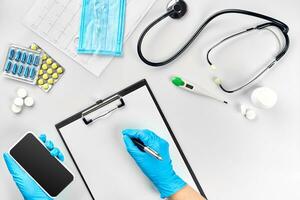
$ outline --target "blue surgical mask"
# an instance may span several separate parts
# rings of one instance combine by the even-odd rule
[[[96,54],[116,56],[121,56],[122,54],[123,41],[125,25],[125,18],[126,0],[83,0],[81,20],[79,40],[79,45],[77,51],[82,54]]]

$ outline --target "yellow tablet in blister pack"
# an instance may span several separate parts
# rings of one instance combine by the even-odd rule
[[[33,43],[30,48],[33,50],[42,51],[42,62],[40,70],[38,71],[38,75],[37,84],[43,91],[48,92],[52,89],[52,88],[59,80],[63,75],[65,71],[65,68],[63,67],[46,52],[40,47],[37,44]]]

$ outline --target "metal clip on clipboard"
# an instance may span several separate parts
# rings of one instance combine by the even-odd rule
[[[87,110],[83,112],[82,113],[82,119],[85,124],[88,125],[99,119],[103,118],[103,117],[107,116],[120,108],[125,106],[125,102],[124,101],[120,95],[116,95],[104,101],[103,100],[97,101],[96,104]],[[88,115],[91,115],[97,111],[98,111],[103,108],[104,108],[109,105],[110,105],[114,102],[116,102],[118,101],[120,102],[109,109],[100,112],[94,116],[88,117]]]

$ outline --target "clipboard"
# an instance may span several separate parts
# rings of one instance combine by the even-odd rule
[[[151,129],[160,122],[160,126],[159,130],[153,130],[157,133],[164,132],[164,136],[158,135],[165,139],[167,138],[170,145],[170,153],[174,168],[178,167],[179,170],[174,171],[196,190],[198,190],[202,196],[206,198],[205,194],[199,182],[182,150],[155,97],[147,81],[144,79],[104,99],[98,101],[93,105],[55,125],[57,130],[81,177],[92,199],[129,199],[134,200],[138,193],[137,191],[141,191],[144,199],[159,199],[159,196],[152,185],[137,167],[133,160],[126,151],[123,143],[121,134],[114,131],[110,134],[106,133],[113,127],[112,123],[120,123],[127,120],[127,124],[120,124],[118,128],[142,128],[142,127],[123,127],[130,125],[135,125],[136,121],[140,121],[143,127]],[[84,155],[86,150],[80,150],[80,142],[88,140],[87,146],[93,150],[95,155],[88,157]],[[113,182],[112,178],[116,179],[113,186],[103,185],[95,180],[95,176],[101,180],[107,178]],[[127,119],[127,116],[135,116],[137,114],[143,118],[145,113],[154,113],[154,115],[144,119]],[[120,192],[122,196],[114,198],[110,196],[111,192],[108,187],[114,187],[115,191],[113,194]],[[112,144],[107,144],[106,138],[114,143],[117,139],[117,147]],[[120,167],[118,170],[101,172],[114,167]],[[130,188],[129,184],[135,188],[134,191],[126,191]],[[97,170],[91,167],[94,163],[98,164]],[[122,184],[127,184],[126,190],[122,189]],[[100,157],[97,153],[106,151]],[[113,164],[107,164],[108,160]],[[91,176],[92,170],[95,175]],[[155,122],[151,124],[152,118]],[[95,136],[95,140],[90,138]],[[90,164],[85,164],[88,160]],[[136,199],[141,199],[141,197],[136,197]],[[105,186],[105,192],[102,186]],[[134,197],[129,195],[133,193]],[[132,111],[136,108],[139,110]],[[107,148],[111,148],[108,152]],[[142,100],[146,102],[139,102]],[[106,192],[110,194],[103,194]],[[116,162],[122,162],[121,164]]]

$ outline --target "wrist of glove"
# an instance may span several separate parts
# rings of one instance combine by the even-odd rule
[[[126,129],[122,132],[124,141],[128,152],[133,157],[137,164],[144,173],[152,182],[160,193],[162,198],[166,198],[171,196],[186,186],[186,183],[177,175],[173,169],[172,162],[170,158],[169,151],[169,146],[168,142],[164,140],[151,131],[149,130]],[[163,159],[159,160],[155,158],[147,153],[142,151],[132,142],[131,138],[135,138],[140,140],[147,146],[159,153]]]

